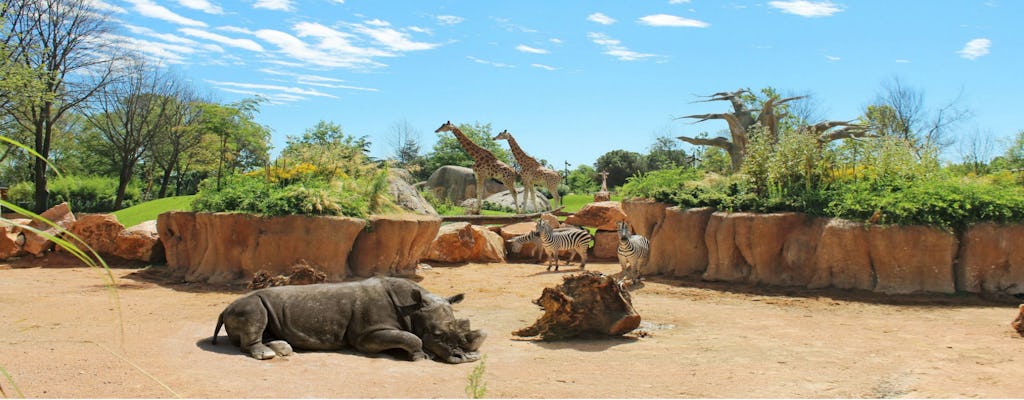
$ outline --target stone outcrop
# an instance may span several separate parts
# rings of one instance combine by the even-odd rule
[[[934,292],[943,293],[955,293],[953,263],[956,258],[958,243],[956,238],[953,234],[936,228],[924,226],[871,226],[868,243],[877,281],[874,291],[888,293]]]
[[[66,230],[76,221],[76,217],[71,211],[67,203],[61,203],[51,208],[39,215],[42,218],[65,230]],[[23,249],[34,256],[40,257],[53,248],[54,242],[45,236],[36,233],[31,231],[24,230],[25,238]],[[28,225],[34,228],[53,236],[59,235],[60,230],[41,220],[34,220]]]
[[[442,166],[432,173],[428,179],[425,187],[432,192],[436,199],[441,200],[448,199],[454,204],[461,204],[465,199],[476,198],[476,187],[475,174],[471,168],[456,166]],[[503,185],[494,180],[489,180],[485,183],[484,194],[484,198],[507,189]]]
[[[484,227],[474,225],[464,222],[446,224],[440,228],[425,257],[426,260],[448,263],[473,262],[505,262],[505,247],[501,236]]]
[[[221,213],[170,212],[159,215],[157,222],[158,230],[165,247],[168,269],[188,281],[215,283],[234,283],[247,281],[260,269],[272,274],[286,273],[291,266],[304,262],[324,272],[329,281],[341,281],[348,275],[348,257],[357,236],[366,224],[363,219],[323,216],[315,217],[295,215],[274,217],[261,217],[249,214]]]
[[[596,231],[594,237],[594,245],[592,249],[593,257],[599,259],[613,259],[617,260],[617,250],[619,242],[618,232],[609,231]]]
[[[413,185],[411,181],[412,177],[409,172],[403,169],[390,169],[388,179],[388,191],[391,198],[394,203],[405,210],[418,214],[424,215],[437,216],[438,214],[432,205],[423,198]]]
[[[371,216],[365,229],[360,232],[353,245],[348,261],[349,268],[352,274],[359,277],[369,277],[375,275],[400,276],[413,276],[419,261],[429,249],[437,234],[442,221],[438,217],[410,214],[401,215]]]
[[[74,223],[67,230],[76,237],[81,240],[81,243],[69,237],[65,237],[70,243],[79,246],[83,251],[87,250],[82,245],[83,242],[96,252],[102,255],[110,255],[115,253],[116,247],[116,240],[118,236],[125,228],[113,214],[87,214],[78,217]],[[63,250],[60,246],[56,246],[58,250]]]
[[[517,188],[517,198],[519,203],[520,209],[519,213],[532,213],[552,210],[548,199],[538,191],[534,193],[536,202],[532,203],[526,202],[526,194],[524,188]],[[514,203],[510,191],[504,190],[486,197],[484,201],[514,210]]]
[[[842,219],[829,219],[825,224],[821,235],[818,241],[814,264],[815,272],[807,286],[811,288],[835,287],[845,289],[854,289],[873,290],[875,286],[875,276],[868,240],[869,231],[866,225]]]
[[[986,292],[998,292],[1010,294],[1024,293],[1024,225],[1002,225],[990,223],[972,225],[964,233],[960,244],[957,274],[957,290],[975,293]]]
[[[115,248],[112,255],[125,259],[142,261],[152,263],[159,263],[165,261],[164,245],[159,236],[157,225],[157,220],[149,220],[123,230],[118,234],[115,240]]]
[[[615,201],[607,201],[605,202],[597,202],[588,204],[574,214],[567,217],[565,223],[578,226],[594,227],[599,230],[610,231],[617,231],[617,222],[626,220],[626,214],[623,209],[622,203]]]
[[[25,236],[22,231],[23,227],[31,223],[32,220],[16,218],[5,222],[0,222],[0,260],[21,255],[25,253],[23,248],[25,241]]]

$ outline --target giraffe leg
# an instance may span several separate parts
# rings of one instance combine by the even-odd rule
[[[512,196],[515,209],[517,213],[521,213],[520,207],[517,198],[517,191],[514,184],[513,180],[511,184],[505,184],[505,186],[509,189]]]
[[[481,214],[484,190],[484,185],[486,180],[482,174],[476,174],[476,189],[477,194],[476,215]]]

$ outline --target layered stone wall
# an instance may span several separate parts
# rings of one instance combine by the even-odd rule
[[[637,233],[646,235],[651,241],[651,258],[643,273],[673,276],[699,276],[704,280],[817,288],[831,287],[869,290],[886,293],[934,292],[951,293],[958,291],[1016,294],[1024,292],[1024,246],[1024,226],[985,224],[972,225],[959,238],[956,233],[928,226],[879,226],[838,219],[811,217],[801,213],[776,213],[766,214],[715,212],[708,208],[684,209],[650,201],[625,201],[623,205],[629,222]]]

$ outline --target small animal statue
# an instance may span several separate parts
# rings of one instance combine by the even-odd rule
[[[491,178],[498,180],[510,191],[517,214],[520,210],[515,183],[519,175],[512,167],[500,160],[490,151],[476,144],[464,134],[452,122],[448,121],[437,129],[434,133],[447,132],[452,132],[460,145],[475,161],[472,167],[476,177],[476,211],[479,215],[484,199],[484,184]]]
[[[560,250],[564,249],[568,249],[580,255],[581,259],[580,269],[584,271],[587,258],[587,250],[594,241],[593,237],[587,230],[573,230],[556,232],[549,223],[541,219],[536,224],[536,231],[539,235],[541,240],[541,245],[548,257],[548,265],[547,270],[550,271],[552,266],[558,271],[558,255]]]
[[[623,278],[627,276],[634,282],[641,280],[640,271],[647,263],[650,256],[650,247],[649,240],[645,237],[641,235],[632,235],[628,224],[624,221],[618,221],[619,244],[617,248],[617,256],[622,270]]]
[[[522,249],[522,246],[528,243],[532,243],[535,245],[532,249],[531,256],[537,255],[537,263],[542,262],[545,254],[543,250],[540,237],[538,231],[534,230],[526,234],[520,235],[512,238],[507,241],[507,247],[510,253],[514,253],[518,254]],[[568,227],[564,228],[558,228],[554,229],[554,232],[577,230],[582,230],[582,228],[576,227]],[[577,253],[571,251],[567,262],[571,262],[576,257]]]

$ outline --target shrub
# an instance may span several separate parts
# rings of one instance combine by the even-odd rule
[[[49,207],[66,201],[75,212],[107,212],[116,211],[113,207],[118,183],[117,178],[93,176],[82,177],[70,176],[65,176],[48,179],[48,186],[51,194]],[[32,208],[34,200],[34,187],[32,182],[21,182],[11,187],[8,193],[10,202],[28,208]],[[141,198],[141,190],[136,186],[129,186],[126,191],[122,206],[129,207],[138,203]]]

